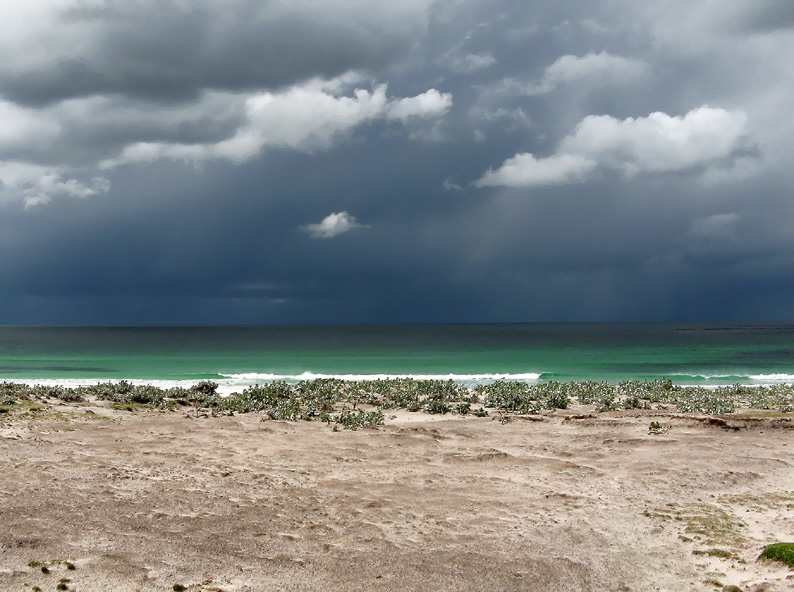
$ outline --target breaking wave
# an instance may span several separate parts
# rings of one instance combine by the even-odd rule
[[[266,382],[278,380],[293,381],[298,381],[320,379],[338,379],[348,381],[359,381],[382,380],[402,378],[418,380],[451,380],[464,383],[499,380],[536,381],[541,378],[541,373],[513,373],[447,374],[380,373],[376,374],[332,374],[308,372],[297,374],[251,373],[233,374],[221,374],[224,379],[246,383]]]
[[[775,384],[794,383],[794,374],[779,373],[765,374],[684,374],[670,374],[669,376],[676,384],[680,384],[708,382],[720,384],[733,384],[754,385],[758,386]]]
[[[784,374],[767,374],[751,375],[749,378],[755,381],[771,383],[785,383],[794,382],[794,374]]]

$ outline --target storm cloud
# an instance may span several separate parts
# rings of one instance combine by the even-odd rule
[[[10,324],[100,324],[685,320],[794,320],[794,168],[789,144],[794,134],[794,8],[771,0],[725,0],[717,12],[707,0],[555,2],[448,0],[289,2],[37,0],[0,8],[0,322]]]

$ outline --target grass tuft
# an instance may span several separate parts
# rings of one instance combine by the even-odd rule
[[[760,555],[758,559],[763,559],[780,562],[785,564],[794,569],[794,543],[776,543],[767,546]]]

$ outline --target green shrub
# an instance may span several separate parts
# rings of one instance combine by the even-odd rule
[[[528,384],[517,382],[498,380],[489,385],[479,387],[486,406],[506,411],[519,412],[525,407],[530,400],[531,396]]]
[[[122,380],[116,383],[109,382],[100,383],[84,390],[102,400],[107,400],[118,403],[125,404],[133,403],[140,404],[162,405],[165,394],[163,390],[151,385],[134,386],[130,381]]]
[[[752,408],[769,409],[775,409],[784,412],[789,412],[794,411],[794,385],[782,384],[749,389],[745,396],[748,406]]]
[[[204,380],[192,386],[190,390],[204,395],[215,395],[219,386],[216,382],[208,380]]]
[[[471,411],[471,403],[467,402],[462,402],[454,407],[454,411],[461,415],[468,415]]]
[[[618,409],[618,403],[616,393],[611,391],[609,392],[604,392],[600,394],[596,407],[596,411],[601,412],[611,411]]]
[[[226,409],[241,413],[257,412],[266,410],[270,407],[274,407],[281,401],[290,397],[291,391],[290,385],[283,381],[277,381],[263,385],[255,385],[244,390],[242,394],[224,399],[222,406]]]
[[[391,402],[395,408],[406,408],[415,407],[417,411],[420,407],[417,393],[412,391],[398,391],[395,395]]]
[[[623,405],[624,409],[638,409],[644,407],[643,403],[640,399],[636,394],[631,394],[623,400]]]
[[[716,415],[734,413],[736,409],[736,404],[731,394],[729,389],[721,388],[712,390],[689,387],[680,391],[677,406],[679,412],[695,412],[712,415]]]
[[[58,390],[55,397],[65,402],[81,402],[85,401],[85,400],[81,392],[75,389],[63,388]]]
[[[126,398],[125,403],[129,403],[148,404],[158,406],[163,403],[164,395],[164,391],[161,389],[151,385],[143,385],[135,387],[123,395]]]
[[[472,410],[472,404],[482,402],[484,407],[493,408],[501,418],[516,414],[537,414],[545,410],[566,409],[572,399],[584,404],[595,404],[597,411],[650,408],[649,403],[662,410],[673,404],[681,413],[730,414],[740,406],[794,412],[794,385],[783,384],[760,387],[733,386],[714,389],[676,386],[669,378],[655,381],[624,381],[617,383],[587,381],[534,383],[501,380],[468,388],[449,380],[421,380],[399,378],[383,380],[348,382],[337,379],[321,379],[301,381],[296,384],[278,381],[253,386],[227,397],[218,396],[216,381],[204,380],[187,389],[179,387],[164,390],[151,385],[134,386],[130,381],[106,382],[79,389],[68,389],[58,386],[28,385],[9,382],[0,382],[0,413],[12,411],[17,402],[56,398],[66,401],[79,401],[86,394],[110,401],[122,408],[150,405],[162,408],[173,408],[175,404],[224,410],[230,413],[262,412],[273,419],[296,420],[327,419],[338,412],[341,405],[351,412],[366,404],[381,410],[395,408],[438,414],[454,411],[463,415],[474,413],[477,417],[489,416],[485,409]]]
[[[547,394],[544,403],[545,408],[550,409],[567,409],[569,404],[569,398],[567,392],[560,390],[555,391]]]
[[[300,401],[293,399],[285,399],[277,402],[274,406],[269,407],[266,412],[271,419],[276,420],[296,421],[300,419],[310,419],[310,415],[308,415],[308,411],[301,406]]]
[[[597,383],[593,381],[583,381],[585,382],[578,383],[575,395],[579,402],[584,405],[594,404],[599,398],[603,389],[612,389],[613,387],[607,383]]]
[[[345,409],[339,413],[327,416],[326,420],[329,424],[333,423],[335,429],[340,425],[345,429],[355,431],[360,428],[370,428],[383,425],[384,421],[384,414],[379,411],[372,411],[368,412],[358,409]]]
[[[766,546],[758,559],[765,559],[784,563],[794,569],[794,543],[777,543]]]
[[[447,414],[450,410],[450,406],[448,402],[443,398],[439,397],[432,397],[425,400],[424,407],[427,412],[431,414]]]

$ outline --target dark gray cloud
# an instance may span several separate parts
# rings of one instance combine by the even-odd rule
[[[350,0],[309,12],[307,3],[205,3],[186,12],[173,3],[79,3],[58,14],[35,2],[27,9],[41,17],[29,30],[5,35],[0,54],[27,56],[0,75],[0,323],[168,323],[794,319],[790,296],[794,265],[792,166],[789,145],[794,129],[794,81],[787,64],[794,46],[786,9],[775,3],[727,2],[718,15],[704,2],[595,2],[451,1],[375,4]],[[51,52],[43,57],[25,44],[49,34]]]
[[[760,0],[756,2],[733,2],[733,7],[728,13],[728,24],[734,31],[743,32],[760,32],[781,30],[794,28],[794,6],[790,3],[779,0]]]
[[[205,89],[226,90],[276,89],[312,77],[332,78],[352,69],[377,70],[399,58],[423,30],[425,2],[414,0],[394,5],[352,1],[327,3],[322,8],[306,0],[287,3],[248,0],[230,3],[211,0],[189,4],[155,0],[143,2],[76,3],[59,11],[50,10],[36,16],[51,19],[51,45],[59,43],[48,60],[25,59],[7,64],[0,74],[0,92],[17,103],[40,105],[77,97],[114,94],[167,102],[180,102],[197,98]],[[32,34],[21,42],[42,43],[40,36]]]

